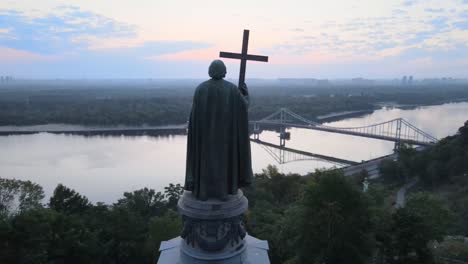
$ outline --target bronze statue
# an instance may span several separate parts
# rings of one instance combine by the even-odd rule
[[[229,194],[237,194],[238,188],[248,186],[252,179],[251,156],[248,122],[248,91],[245,82],[239,90],[233,83],[223,80],[226,74],[226,68],[222,60],[214,60],[209,67],[209,75],[211,79],[200,84],[196,89],[191,110],[188,129],[187,152],[185,189],[191,191],[196,198],[202,200],[213,198],[225,200]]]
[[[242,53],[221,52],[220,57],[235,59],[240,59],[239,88],[224,79],[227,69],[221,60],[214,60],[209,67],[209,75],[211,79],[200,84],[194,94],[188,129],[185,190],[178,202],[178,209],[182,217],[183,229],[179,237],[161,243],[159,263],[269,263],[267,251],[268,247],[267,241],[261,241],[248,235],[242,218],[248,207],[248,201],[239,188],[250,185],[252,180],[251,158],[248,115],[248,91],[244,81],[247,60],[267,61],[269,57],[247,54],[249,30],[244,30]]]

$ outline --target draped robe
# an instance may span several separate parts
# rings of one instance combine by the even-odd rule
[[[211,198],[226,199],[228,194],[236,194],[238,189],[250,185],[252,178],[251,157],[248,122],[248,96],[246,87],[241,91],[233,84],[220,78],[214,78],[200,84],[195,90],[188,128],[187,151],[185,189],[191,191],[199,200],[206,200]]]

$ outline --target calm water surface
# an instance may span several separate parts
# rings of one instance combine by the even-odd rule
[[[123,191],[130,191],[145,187],[153,188],[160,191],[169,183],[183,183],[185,170],[186,136],[136,137],[89,137],[70,135],[58,135],[44,133],[31,135],[0,136],[0,177],[30,180],[43,186],[48,197],[59,182],[85,195],[93,202],[101,201],[111,203],[122,197]],[[454,133],[468,118],[468,103],[455,103],[407,110],[395,109],[382,109],[365,116],[326,124],[339,127],[362,126],[401,117],[434,136],[441,138]],[[302,129],[291,129],[291,140],[285,144],[289,147],[356,161],[364,160],[391,153],[394,143],[377,140]],[[279,165],[260,145],[252,144],[253,172],[259,172],[269,164],[276,164],[282,172],[307,173],[317,168],[333,166],[325,162],[317,161],[301,161]],[[265,131],[260,135],[260,139],[268,142],[280,143],[277,133]]]

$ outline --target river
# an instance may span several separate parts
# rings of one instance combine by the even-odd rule
[[[185,170],[186,135],[174,135],[154,137],[146,136],[94,136],[90,137],[71,135],[41,133],[39,134],[0,136],[0,177],[34,181],[42,186],[48,198],[58,183],[62,183],[84,195],[94,202],[113,203],[123,196],[123,192],[136,190],[145,187],[161,190],[170,183],[183,183]],[[330,126],[343,127],[362,126],[401,117],[407,120],[417,127],[434,136],[440,138],[456,133],[457,129],[468,119],[468,102],[419,107],[414,109],[395,109],[384,108],[367,115],[325,124]],[[286,143],[286,147],[357,161],[365,160],[392,153],[393,143],[379,140],[294,128],[289,130],[292,138]],[[317,168],[330,167],[334,164],[313,160],[293,162],[280,165],[259,145],[252,143],[253,172],[259,172],[269,164],[275,164],[283,173],[298,173],[302,174],[313,171]],[[276,132],[264,131],[260,136],[261,140],[276,143],[280,143]]]

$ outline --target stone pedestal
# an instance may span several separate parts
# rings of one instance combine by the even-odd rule
[[[247,235],[243,220],[243,215],[248,207],[248,201],[240,189],[236,195],[229,195],[227,200],[210,199],[206,201],[201,201],[194,198],[191,192],[185,191],[178,203],[179,212],[182,216],[183,225],[183,229],[180,237],[167,241],[162,242],[160,247],[161,255],[158,263],[178,263],[182,264],[193,263],[269,263],[267,251],[268,249],[268,243],[257,239]]]

